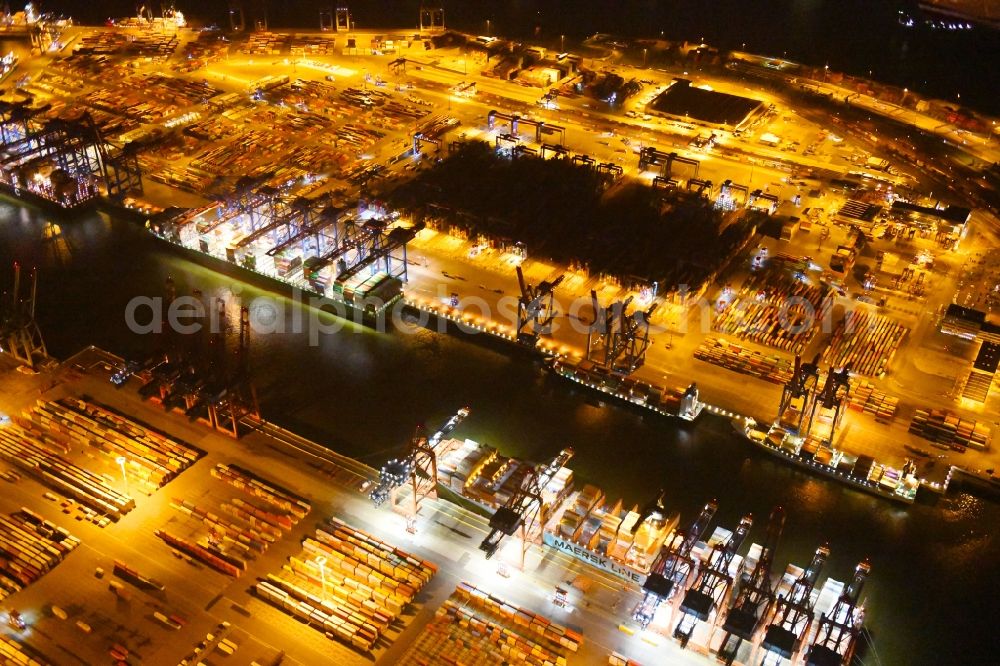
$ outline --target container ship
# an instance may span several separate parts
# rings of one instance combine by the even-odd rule
[[[752,543],[744,555],[742,547],[753,526],[753,517],[747,513],[734,529],[712,524],[718,505],[710,500],[690,527],[681,524],[679,514],[666,508],[662,489],[648,504],[628,506],[621,499],[610,501],[601,488],[588,483],[577,489],[568,463],[573,451],[566,448],[548,464],[538,464],[502,455],[496,448],[471,440],[448,436],[469,411],[463,408],[444,428],[421,444],[420,451],[434,450],[436,483],[491,513],[491,526],[527,544],[540,543],[639,588],[644,597],[635,609],[622,608],[639,626],[718,655],[720,661],[746,663],[750,653],[764,647],[773,663],[795,663],[807,654],[814,664],[849,664],[861,629],[863,606],[858,597],[869,566],[863,562],[850,586],[831,580],[819,586],[819,573],[830,549],[822,545],[808,570],[790,565],[783,577],[772,576],[771,566],[785,517],[779,506],[772,512],[763,543]],[[391,461],[382,471],[378,488],[403,488],[416,467]],[[509,531],[493,523],[505,510],[520,518]],[[513,507],[522,507],[526,487],[531,489],[537,509],[515,513]],[[377,506],[388,496],[376,489],[371,495]],[[632,624],[622,624],[622,630],[631,634],[637,630]],[[503,562],[497,572],[506,576]]]
[[[380,210],[361,204],[356,207],[319,206],[303,196],[289,203],[275,202],[276,210],[265,216],[259,212],[260,202],[245,205],[217,203],[152,219],[147,222],[147,229],[160,238],[228,265],[235,266],[301,290],[310,295],[310,305],[371,324],[402,298],[406,274],[406,246],[419,229],[394,225]]]
[[[734,423],[751,443],[770,454],[810,471],[832,478],[861,490],[892,500],[912,504],[915,500],[920,483],[914,474],[915,467],[911,461],[899,469],[880,463],[870,456],[857,456],[823,443],[815,439],[802,437],[775,424],[766,430],[760,428],[753,418],[745,417]]]
[[[658,500],[646,507],[626,507],[621,499],[611,503],[600,488],[589,484],[578,490],[574,489],[572,470],[563,466],[542,489],[541,508],[538,521],[541,533],[536,535],[543,543],[629,581],[640,584],[644,581],[653,560],[668,536],[677,526],[678,515],[667,513]],[[520,485],[525,473],[535,464],[502,455],[493,447],[470,440],[443,440],[438,446],[437,470],[439,484],[491,512],[503,506]]]
[[[663,415],[672,416],[687,421],[694,421],[701,413],[705,405],[700,401],[697,386],[693,383],[685,388],[668,388],[612,372],[603,366],[588,360],[572,361],[558,359],[551,361],[550,367],[558,375],[594,390],[610,395],[622,401],[642,407]]]
[[[752,417],[743,417],[734,422],[734,426],[754,445],[772,455],[805,469],[837,480],[860,490],[898,502],[913,503],[920,483],[915,474],[916,465],[909,459],[901,470],[879,462],[867,455],[853,455],[833,445],[849,400],[851,388],[849,369],[831,369],[821,382],[817,359],[812,363],[804,363],[796,356],[793,375],[784,386],[776,420],[768,427],[760,427]]]

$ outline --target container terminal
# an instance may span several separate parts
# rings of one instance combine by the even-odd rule
[[[735,663],[848,663],[861,632],[863,568],[850,586],[792,566],[781,580],[771,570],[783,513],[775,508],[763,544],[752,544],[752,516],[731,528],[712,524],[717,506],[711,501],[691,525],[669,509],[669,489],[642,507],[626,508],[591,485],[575,488],[566,449],[545,465],[497,456],[497,450],[454,437],[471,412],[465,407],[430,437],[418,430],[404,457],[387,462],[381,474],[247,414],[253,426],[236,439],[205,417],[189,420],[181,403],[167,409],[140,396],[141,378],[114,379],[122,360],[91,348],[34,376],[16,372],[17,365],[3,359],[3,464],[11,492],[4,495],[4,543],[24,554],[4,565],[17,587],[5,584],[6,604],[26,625],[8,632],[3,647],[23,663],[62,663],[59,650],[70,647],[94,663],[101,652],[121,661],[192,661],[235,653],[264,663],[280,649],[301,663],[320,663],[333,654],[349,663],[372,656],[380,663],[433,663],[433,657],[492,660],[498,653],[523,663],[679,663],[708,663],[717,657]],[[618,582],[629,590],[610,612],[590,609],[601,593],[567,579]],[[129,609],[140,603],[154,607],[153,627],[122,634],[137,618]],[[480,515],[436,498],[438,489],[449,489],[480,507]],[[726,619],[733,611],[755,619],[738,641]],[[457,542],[451,528],[480,533],[480,547]],[[569,606],[585,620],[555,621],[551,609]],[[459,566],[445,553],[465,548],[478,564]],[[795,633],[790,645],[770,636],[778,630]],[[428,489],[426,470],[437,469],[438,482]],[[268,641],[254,637],[263,623]],[[462,642],[447,638],[470,629]]]
[[[11,60],[11,67],[34,67],[23,87],[34,97],[4,96],[0,122],[3,129],[3,186],[13,195],[68,212],[112,201],[147,219],[150,231],[212,260],[238,266],[347,305],[371,319],[397,302],[551,355],[559,375],[640,407],[692,421],[703,410],[733,418],[749,440],[764,451],[877,495],[912,503],[918,486],[943,492],[957,477],[995,486],[992,466],[940,464],[931,447],[988,464],[993,324],[982,300],[954,277],[983,263],[978,224],[988,213],[929,202],[896,170],[899,153],[880,158],[852,127],[810,138],[816,126],[763,91],[741,119],[688,118],[672,113],[665,101],[685,92],[655,73],[645,102],[597,112],[583,99],[548,93],[541,108],[563,107],[555,119],[530,110],[537,92],[486,79],[483,67],[469,84],[468,55],[441,47],[432,63],[412,51],[380,72],[359,71],[359,58],[392,58],[404,49],[437,51],[433,39],[375,40],[357,52],[299,58],[318,45],[267,32],[251,34],[230,64],[228,48],[181,32],[183,17],[130,21],[112,30],[45,24],[40,58]],[[730,663],[849,663],[863,634],[863,561],[848,584],[820,579],[830,548],[819,547],[810,563],[773,576],[780,510],[771,515],[764,544],[752,543],[753,517],[712,529],[714,501],[692,520],[668,512],[669,490],[644,507],[609,502],[596,486],[575,489],[568,465],[572,448],[539,465],[451,436],[468,411],[430,438],[418,433],[403,460],[390,461],[380,474],[262,421],[244,358],[249,324],[241,311],[240,349],[233,364],[178,357],[176,340],[147,362],[129,362],[92,349],[64,364],[55,387],[9,373],[4,478],[22,490],[5,498],[12,528],[72,544],[58,514],[73,516],[84,541],[102,545],[25,567],[1,649],[25,663],[76,645],[90,660],[153,658],[192,663],[215,651],[276,659],[274,647],[256,641],[254,622],[283,632],[293,616],[314,627],[304,642],[288,631],[303,664],[366,653],[381,662],[423,663],[435,655],[489,660],[496,654],[533,663],[683,663],[707,655]],[[730,212],[747,209],[775,216],[759,246],[736,253],[733,272],[702,291],[719,313],[710,332],[690,336],[669,323],[688,313],[676,299],[657,300],[657,284],[627,283],[528,256],[526,248],[443,228],[426,228],[378,202],[379,183],[405,177],[427,152],[484,137],[510,160],[550,154],[590,166],[607,186],[634,174],[667,193],[681,189]],[[580,626],[564,626],[549,619],[551,607],[577,604],[582,590],[538,566],[538,544],[568,569],[616,578],[641,588],[611,612],[580,610]],[[44,345],[33,322],[34,287],[22,298],[18,271],[12,304],[3,303],[3,346],[28,367],[45,358]],[[290,135],[277,142],[256,127],[274,127],[275,108],[289,127],[327,127],[308,106],[332,117],[361,113],[357,123],[337,124],[338,140],[355,154],[349,169],[331,169],[342,158]],[[794,296],[820,314],[857,300],[828,336],[791,336],[776,326],[783,315],[778,298]],[[465,272],[474,282],[519,295],[516,321],[477,319],[463,309]],[[586,297],[590,293],[593,321],[585,336],[556,337],[556,289]],[[179,633],[146,642],[115,632],[109,620],[139,600],[157,607],[158,631]],[[434,622],[411,649],[410,614],[421,592],[440,603]],[[963,362],[945,411],[927,368]],[[159,71],[181,48],[189,60],[206,55],[205,73],[192,78]],[[470,526],[485,535],[457,570],[454,533]],[[435,499],[446,487],[490,515],[488,521]],[[959,349],[919,369],[930,345],[951,338]],[[752,377],[762,391],[734,397],[730,373]],[[750,57],[730,64],[755,76],[780,76]],[[268,443],[233,460],[230,438]],[[144,567],[123,563],[140,546],[175,558],[137,558]],[[268,451],[311,457],[316,475]],[[641,148],[643,131],[677,151]],[[79,596],[64,579],[90,580],[95,588]],[[163,589],[183,589],[190,600],[164,602]],[[443,295],[427,269],[441,270],[450,286]],[[444,637],[476,627],[460,648]],[[813,260],[828,237],[835,246],[828,259]],[[337,516],[314,514],[335,495]],[[220,582],[256,575],[252,589]],[[105,535],[134,530],[135,546]],[[111,92],[116,77],[141,93]],[[637,143],[638,163],[616,156]],[[66,104],[83,103],[84,115],[64,115]],[[874,431],[849,412],[875,415]],[[153,216],[177,198],[191,203]],[[729,410],[701,401],[719,394]],[[786,220],[781,204],[804,209]],[[114,578],[101,599],[106,566]],[[674,365],[682,349],[695,361]]]

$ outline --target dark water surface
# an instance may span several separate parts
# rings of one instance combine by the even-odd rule
[[[349,328],[310,347],[305,332],[255,336],[252,356],[265,416],[376,466],[403,448],[417,423],[437,424],[462,405],[472,406],[472,415],[457,433],[498,447],[503,452],[542,460],[571,445],[577,453],[572,465],[578,478],[600,484],[612,498],[621,494],[631,502],[643,502],[664,487],[668,503],[688,517],[710,497],[719,499],[721,524],[732,527],[746,511],[763,521],[774,504],[786,506],[788,517],[777,564],[805,563],[819,542],[829,541],[833,552],[825,573],[843,581],[862,557],[870,556],[874,571],[865,592],[878,660],[870,650],[865,664],[995,664],[997,592],[1000,588],[1000,542],[996,535],[1000,506],[964,495],[954,495],[931,505],[903,508],[800,472],[748,448],[722,419],[702,419],[695,428],[616,406],[602,406],[564,381],[546,374],[532,358],[492,345],[423,330],[415,334],[385,333]],[[123,313],[131,297],[161,295],[165,278],[173,275],[181,294],[199,287],[206,295],[227,297],[237,291],[247,303],[261,296],[293,308],[289,300],[197,264],[188,255],[146,234],[138,225],[93,214],[60,223],[61,234],[52,240],[49,216],[0,199],[0,283],[9,284],[11,259],[40,268],[38,315],[50,352],[62,358],[91,343],[128,355],[149,352],[151,340],[128,332]]]

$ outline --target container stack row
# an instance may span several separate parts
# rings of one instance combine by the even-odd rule
[[[849,366],[853,373],[874,377],[883,377],[893,357],[905,338],[908,328],[866,309],[859,308],[850,312],[838,326],[834,333],[830,344],[824,351],[822,361],[836,367]]]
[[[580,635],[542,616],[510,604],[465,582],[459,584],[455,592],[436,612],[434,620],[429,623],[400,661],[404,666],[433,666],[439,664],[460,664],[472,666],[490,666],[503,663],[542,666],[563,666],[568,663],[568,654],[577,650],[581,639]]]
[[[832,302],[824,288],[807,284],[793,277],[783,269],[755,272],[741,288],[736,296],[715,319],[714,328],[720,332],[793,353],[800,353],[812,338],[816,330],[816,322],[821,321]]]
[[[246,561],[235,557],[223,551],[217,546],[205,539],[194,541],[177,536],[165,530],[156,530],[155,535],[166,543],[179,554],[195,559],[206,564],[215,570],[235,578],[241,575],[246,570]]]
[[[238,466],[221,464],[212,469],[212,474],[226,494],[212,493],[208,496],[217,498],[217,503],[199,503],[176,497],[171,500],[171,507],[196,522],[188,534],[192,535],[180,545],[180,549],[228,575],[238,575],[303,518],[311,508],[308,502],[268,480]],[[226,496],[234,489],[249,494],[250,498]]]
[[[862,381],[852,386],[849,396],[849,409],[871,415],[878,421],[883,422],[891,421],[895,417],[898,406],[898,398],[888,395],[867,381]]]
[[[583,639],[579,633],[553,622],[541,615],[509,603],[480,589],[469,583],[463,582],[456,587],[455,597],[463,604],[492,615],[521,629],[517,631],[535,635],[540,639],[549,641],[560,649],[576,652]]]
[[[203,456],[201,451],[163,435],[115,413],[100,405],[73,398],[66,398],[56,402],[39,401],[34,408],[25,412],[18,420],[18,425],[39,436],[45,436],[62,443],[66,453],[78,445],[95,449],[104,455],[110,467],[120,458],[124,458],[131,489],[138,485],[151,492],[163,486]]]
[[[27,651],[27,648],[11,638],[6,636],[0,635],[0,662],[6,666],[47,666],[47,663]]]
[[[135,507],[134,500],[110,486],[106,479],[72,463],[52,450],[51,438],[44,434],[38,435],[12,423],[0,429],[0,457],[60,494],[76,501],[101,515],[115,521]]]
[[[244,45],[240,48],[240,52],[244,54],[255,55],[279,55],[285,47],[289,39],[289,35],[263,31],[252,33]]]
[[[701,343],[694,354],[694,358],[740,373],[756,377],[775,384],[783,384],[790,380],[793,373],[792,365],[787,359],[774,355],[765,354],[721,338],[709,336]]]
[[[290,45],[290,51],[293,55],[297,54],[315,56],[328,56],[335,55],[336,40],[334,38],[320,37],[309,35],[296,34],[292,39]]]
[[[26,508],[22,508],[19,512],[6,516],[0,516],[0,601],[34,582],[57,565],[80,544],[79,540],[64,529],[53,524]]]
[[[970,419],[963,419],[945,410],[929,410],[917,409],[910,423],[909,432],[928,440],[943,448],[949,448],[962,452],[968,447],[980,450],[985,450],[989,448],[989,441],[991,432],[989,426]]]
[[[242,560],[254,559],[258,554],[265,552],[268,546],[277,540],[272,534],[259,532],[256,528],[251,528],[235,522],[229,521],[206,509],[183,499],[173,498],[170,505],[174,509],[192,518],[207,527],[213,539],[225,543],[227,550],[230,554],[239,553]]]
[[[333,554],[343,555],[344,568],[352,568],[355,576],[396,591],[400,595],[411,601],[437,571],[437,565],[412,555],[380,540],[367,533],[349,526],[336,518],[331,518],[327,525],[316,531],[316,540],[323,550]]]
[[[437,567],[334,518],[316,532],[316,538],[304,539],[302,554],[291,558],[280,573],[259,581],[255,588],[258,595],[286,612],[320,629],[330,638],[370,652],[394,620],[398,618],[436,571]]]
[[[380,627],[371,621],[371,616],[367,617],[351,610],[348,606],[324,597],[321,591],[312,592],[291,582],[270,575],[267,580],[259,581],[255,587],[256,593],[262,598],[289,614],[321,630],[328,637],[367,652],[372,651],[381,633]]]
[[[310,503],[303,498],[282,487],[264,479],[249,471],[236,465],[219,464],[212,471],[212,476],[223,481],[286,512],[289,528],[308,514],[311,509]]]

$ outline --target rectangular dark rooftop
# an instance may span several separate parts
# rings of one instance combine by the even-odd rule
[[[865,222],[873,222],[877,214],[882,208],[878,205],[854,199],[846,201],[836,215],[850,219],[854,219]]]
[[[986,316],[984,312],[970,308],[964,307],[955,303],[951,303],[946,310],[946,317],[960,319],[977,325],[981,327],[985,322]]]
[[[668,88],[654,99],[650,106],[653,110],[677,117],[686,117],[711,124],[737,126],[761,105],[761,101],[740,96],[707,90],[691,86],[691,82],[686,79],[676,79]]]
[[[956,224],[965,224],[968,220],[971,214],[970,208],[949,205],[942,209],[926,206],[922,206],[901,200],[896,199],[892,204],[891,211],[898,212],[915,213],[921,215],[941,219]]]
[[[974,363],[974,368],[981,371],[989,373],[995,373],[1000,362],[1000,345],[988,342],[984,342],[981,347]]]

